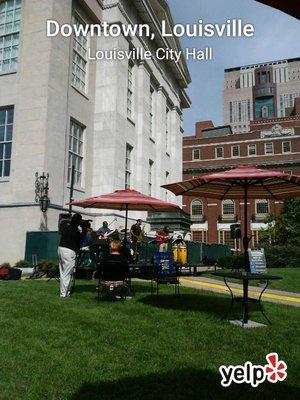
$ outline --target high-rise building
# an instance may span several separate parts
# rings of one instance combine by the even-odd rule
[[[300,96],[300,58],[294,58],[285,60],[275,61],[226,69],[224,76],[223,105],[223,124],[231,126],[233,133],[249,132],[250,128],[250,121],[263,119],[284,117],[289,115],[294,106],[294,99]]]
[[[71,170],[75,167],[74,199],[78,199],[111,192],[126,187],[130,187],[160,198],[165,198],[165,191],[159,187],[166,182],[166,173],[170,181],[181,179],[182,139],[182,109],[191,105],[185,91],[191,79],[185,61],[182,57],[179,62],[158,60],[154,57],[148,61],[138,61],[125,59],[93,60],[88,55],[95,55],[96,51],[131,50],[138,49],[154,51],[158,48],[180,49],[179,41],[161,36],[159,20],[166,20],[168,24],[172,24],[169,7],[167,1],[149,0],[113,0],[0,0],[0,223],[4,231],[0,238],[0,261],[15,261],[24,257],[26,232],[40,230],[57,231],[58,215],[66,211],[70,194]],[[54,20],[61,24],[82,25],[99,24],[105,21],[109,24],[148,24],[155,34],[155,40],[133,36],[105,37],[91,34],[65,37],[61,35],[46,37],[46,20]],[[35,172],[49,174],[49,193],[50,203],[47,214],[41,212],[39,204],[35,202]],[[109,216],[85,210],[83,215],[96,217],[96,227],[104,217],[110,221],[120,218],[116,225],[123,225],[122,214],[113,211]]]

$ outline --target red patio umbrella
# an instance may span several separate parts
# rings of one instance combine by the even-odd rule
[[[143,194],[142,193],[132,189],[126,189],[124,190],[116,190],[115,192],[98,196],[88,198],[83,200],[73,201],[70,205],[86,208],[91,208],[112,209],[121,211],[125,210],[125,239],[126,241],[127,228],[128,212],[129,210],[138,211],[151,211],[155,212],[170,211],[176,211],[180,209],[178,205],[151,197]]]
[[[274,199],[279,200],[290,197],[300,197],[300,176],[293,175],[278,171],[265,170],[249,166],[241,166],[239,167],[221,172],[204,175],[189,180],[161,186],[177,195],[194,196],[198,196],[223,200],[224,199],[244,199],[244,234],[243,243],[245,255],[245,269],[249,271],[248,251],[249,239],[247,236],[248,228],[247,203],[248,199]]]

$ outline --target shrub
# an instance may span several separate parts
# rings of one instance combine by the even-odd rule
[[[16,268],[27,268],[31,267],[31,264],[26,260],[19,260],[15,265]]]
[[[5,268],[10,269],[11,267],[10,263],[6,262],[5,262],[1,264],[0,263],[0,268]]]
[[[37,263],[37,268],[39,272],[47,273],[45,274],[50,277],[58,273],[58,263],[50,260],[41,260],[41,261]]]
[[[234,255],[220,257],[217,263],[217,265],[223,269],[240,269],[244,267],[244,255],[242,254],[238,256],[232,256]]]
[[[265,252],[267,264],[267,268],[275,268],[296,267],[300,267],[300,246],[288,245],[276,245],[265,248]]]

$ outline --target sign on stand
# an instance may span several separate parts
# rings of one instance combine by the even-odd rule
[[[253,273],[266,273],[267,271],[265,253],[263,248],[256,250],[254,250],[248,249],[250,267],[250,271]]]

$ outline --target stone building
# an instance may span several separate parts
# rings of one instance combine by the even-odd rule
[[[282,60],[231,68],[225,70],[224,79],[223,102],[223,121],[224,125],[231,125],[233,133],[249,132],[250,128],[250,121],[269,118],[275,118],[284,117],[289,115],[294,106],[294,99],[300,96],[300,58]]]
[[[87,56],[88,48],[93,55],[97,50],[125,50],[141,48],[154,51],[158,47],[180,50],[180,43],[174,38],[162,38],[159,29],[161,20],[165,19],[169,25],[173,24],[167,1],[149,0],[0,0],[0,221],[4,232],[0,237],[0,261],[15,261],[24,257],[26,232],[42,229],[56,232],[59,213],[65,212],[70,193],[71,167],[75,165],[75,199],[111,192],[126,186],[165,199],[168,194],[159,187],[164,183],[179,180],[182,176],[182,109],[191,106],[185,90],[191,80],[184,58],[178,64],[173,61],[159,61],[154,57],[149,61],[89,60]],[[55,20],[60,24],[98,24],[102,22],[127,24],[148,23],[155,34],[155,41],[138,37],[68,36],[46,37],[46,20]],[[35,172],[40,175],[44,172],[49,174],[49,193],[50,203],[47,213],[42,213],[39,204],[35,202]],[[91,211],[85,217],[96,217],[96,225],[100,224],[104,214]],[[116,224],[123,225],[121,213],[112,213],[105,217],[110,222],[116,217],[120,219]],[[167,199],[177,201],[172,196]]]
[[[211,121],[197,122],[195,135],[184,137],[183,152],[183,175],[185,180],[201,174],[210,173],[243,165],[252,165],[262,168],[276,169],[290,173],[300,175],[300,98],[296,98],[292,115],[279,118],[263,119],[250,122],[250,133],[233,134],[230,124],[216,128]],[[241,240],[231,238],[230,225],[240,223],[243,227],[244,205],[243,201],[226,199],[222,202],[214,199],[194,198],[186,196],[183,200],[183,209],[191,215],[192,224],[191,228],[192,238],[196,241],[208,243],[218,243],[230,245],[233,250],[242,250]],[[249,214],[251,218],[250,230],[248,234],[252,236],[251,247],[256,246],[259,242],[259,232],[267,227],[266,218],[269,213],[278,214],[281,210],[282,202],[278,201],[260,199],[255,201],[249,200]]]

